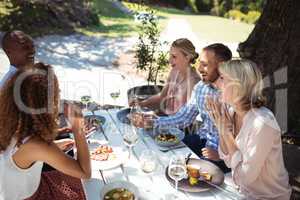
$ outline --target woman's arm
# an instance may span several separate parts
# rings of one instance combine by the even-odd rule
[[[154,95],[147,99],[139,102],[138,104],[142,107],[147,107],[153,110],[158,109],[160,106],[160,104],[165,97],[167,96],[168,88],[169,87],[167,83],[163,88],[161,92],[158,94]]]
[[[37,161],[43,161],[60,171],[64,173],[75,177],[82,178],[90,178],[91,174],[91,168],[89,151],[85,135],[83,128],[84,121],[82,115],[81,110],[74,105],[68,105],[65,112],[68,119],[72,127],[72,130],[74,134],[74,138],[77,150],[77,160],[74,159],[66,155],[53,143],[49,145],[42,141],[35,143],[35,148],[39,149],[34,158]]]

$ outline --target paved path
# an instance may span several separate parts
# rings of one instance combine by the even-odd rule
[[[114,67],[112,63],[120,54],[132,49],[137,40],[136,38],[112,38],[87,36],[76,34],[68,36],[51,35],[35,39],[37,50],[37,59],[55,67],[55,70],[59,80],[61,89],[61,97],[68,99],[75,99],[79,100],[82,95],[91,95],[93,99],[101,104],[113,103],[109,94],[114,91],[120,88],[121,94],[120,98],[115,103],[122,105],[127,105],[127,96],[126,92],[128,88],[146,83],[146,81],[137,76],[126,74]],[[178,38],[185,37],[191,40],[196,47],[196,51],[200,52],[202,48],[209,44],[202,40],[195,35],[187,21],[183,19],[176,19],[169,20],[166,29],[162,32],[161,39],[171,43]],[[8,64],[7,58],[1,50],[0,52],[0,76],[7,70]],[[168,52],[169,46],[165,48]]]

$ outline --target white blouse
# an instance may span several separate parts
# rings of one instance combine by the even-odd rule
[[[42,166],[43,166],[43,162],[35,162],[30,168],[26,169],[22,169],[17,166],[14,161],[12,157],[18,149],[16,146],[16,140],[12,138],[12,141],[5,151],[0,153],[0,200],[22,200],[29,197],[33,195],[38,188],[40,182]]]
[[[245,195],[247,200],[290,200],[291,190],[289,183],[288,173],[285,168],[282,153],[281,132],[278,124],[272,112],[263,106],[262,108],[252,109],[245,115],[241,129],[235,140],[239,150],[234,153],[232,157],[223,153],[219,145],[219,152],[220,156],[225,162],[228,167],[232,168],[232,173],[233,179],[236,185],[239,186],[240,191]]]

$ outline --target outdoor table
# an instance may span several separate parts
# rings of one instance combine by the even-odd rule
[[[170,157],[175,154],[181,154],[186,155],[192,151],[187,147],[171,150],[167,152],[162,152],[153,139],[142,131],[140,131],[138,143],[134,146],[132,155],[125,163],[113,169],[107,170],[102,170],[102,175],[96,166],[92,166],[92,179],[82,180],[83,185],[87,200],[100,200],[100,192],[106,181],[108,183],[119,181],[127,181],[132,183],[138,187],[144,197],[145,200],[167,200],[170,195],[175,193],[175,189],[171,185],[165,176],[165,170],[169,163]],[[107,109],[99,110],[94,112],[95,115],[100,115],[106,118],[106,122],[103,126],[102,130],[92,136],[93,139],[106,140],[110,146],[118,146],[127,149],[125,144],[123,142],[122,131],[124,130],[129,131],[129,125],[123,123],[118,120],[116,113],[120,109],[117,108],[113,109]],[[226,192],[216,188],[212,188],[211,190],[205,192],[195,193],[191,193],[179,191],[184,198],[182,199],[193,200],[199,199],[208,200],[213,200],[217,199],[221,200],[234,199]],[[154,172],[150,173],[144,173],[141,169],[139,161],[139,158],[142,152],[147,149],[151,149],[155,152],[158,160],[158,166]],[[233,186],[230,173],[225,175],[225,179],[224,183],[221,187],[236,194],[236,196],[238,193],[235,187]],[[197,157],[194,153],[192,157]],[[84,113],[88,115],[93,113]],[[235,199],[239,199],[238,195]]]

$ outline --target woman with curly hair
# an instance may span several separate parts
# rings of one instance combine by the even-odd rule
[[[77,151],[77,160],[65,155],[53,141],[57,134],[57,122],[59,98],[59,89],[57,79],[51,67],[38,62],[33,68],[20,70],[7,81],[1,90],[0,97],[0,175],[0,196],[5,199],[24,199],[33,195],[38,188],[41,177],[42,163],[46,163],[63,173],[78,178],[90,178],[91,174],[91,170],[89,152],[84,132],[82,129],[83,120],[81,111],[73,105],[65,106],[65,113],[72,127],[74,135]]]

